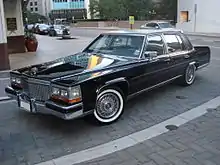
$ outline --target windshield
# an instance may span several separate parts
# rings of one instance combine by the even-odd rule
[[[54,28],[57,29],[63,29],[66,28],[62,25],[54,25]]]
[[[42,24],[43,25],[39,25],[39,28],[48,28],[50,26],[46,25]]]
[[[173,28],[173,26],[169,23],[159,23],[160,27],[163,28]]]
[[[138,58],[140,55],[143,44],[144,38],[144,36],[125,35],[101,34],[85,51],[89,53],[101,53],[110,55],[123,56],[127,57]]]

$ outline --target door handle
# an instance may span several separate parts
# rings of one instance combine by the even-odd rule
[[[164,59],[165,62],[170,62],[172,60],[169,58]]]

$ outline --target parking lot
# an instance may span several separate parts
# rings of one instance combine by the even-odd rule
[[[196,83],[189,87],[181,87],[174,83],[141,95],[129,102],[122,118],[117,122],[107,126],[98,126],[82,119],[71,121],[65,121],[49,116],[29,114],[18,110],[14,102],[10,101],[0,102],[0,161],[2,165],[33,164],[42,162],[72,153],[78,152],[92,147],[106,143],[131,134],[148,128],[180,114],[200,105],[220,95],[220,78],[219,74],[220,66],[220,38],[190,37],[194,45],[208,45],[211,47],[212,57],[210,65],[197,73]],[[29,56],[22,54],[10,56],[13,69],[18,67],[50,60],[78,52],[91,41],[91,39],[102,31],[89,30],[87,31],[72,29],[71,34],[77,38],[72,40],[58,40],[54,38],[46,36],[38,36],[39,42],[39,48],[36,54],[29,54]],[[93,162],[87,162],[87,164],[101,164],[99,159]],[[106,160],[107,164],[115,164]],[[153,156],[149,161],[153,161]],[[138,164],[136,162],[130,165]],[[211,121],[212,115],[209,119]]]

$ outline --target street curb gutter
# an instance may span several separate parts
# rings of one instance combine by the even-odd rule
[[[9,97],[5,96],[6,97],[0,97],[0,102],[5,101],[11,100],[13,98]]]

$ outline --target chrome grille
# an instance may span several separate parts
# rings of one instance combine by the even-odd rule
[[[25,93],[30,97],[36,99],[36,101],[44,102],[49,99],[50,86],[48,81],[44,81],[35,79],[31,79],[25,78],[22,80],[23,88],[24,93]]]

